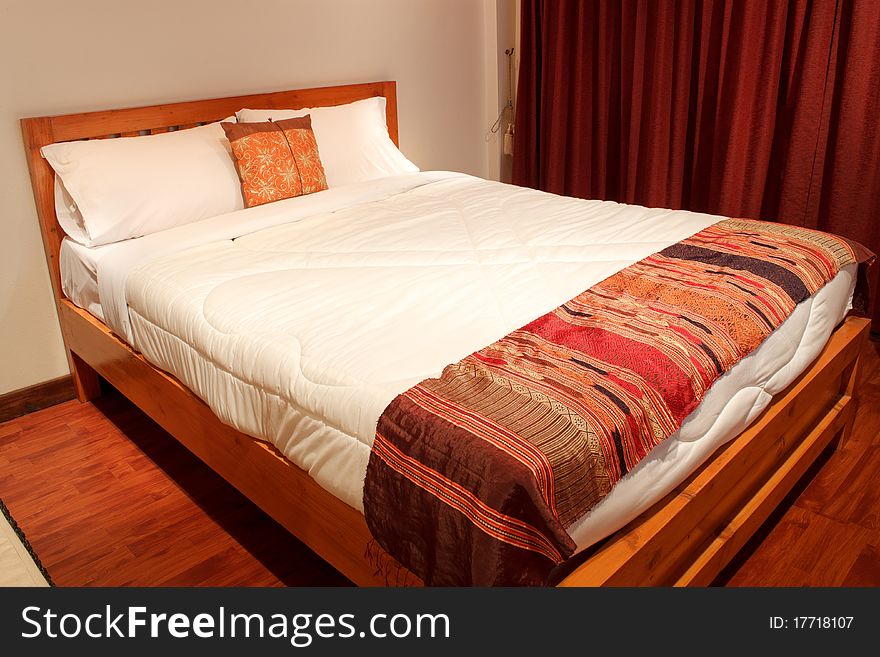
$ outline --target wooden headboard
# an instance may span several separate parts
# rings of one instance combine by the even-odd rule
[[[60,282],[59,254],[63,232],[56,219],[54,196],[54,171],[40,153],[42,146],[57,142],[147,135],[188,128],[222,119],[243,108],[262,109],[298,109],[304,107],[333,106],[381,95],[386,98],[386,121],[391,139],[398,145],[398,132],[396,86],[394,80],[367,83],[293,90],[164,104],[141,107],[22,119],[21,124],[35,201],[53,289],[58,304],[63,297]]]

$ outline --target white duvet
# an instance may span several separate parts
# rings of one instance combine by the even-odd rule
[[[361,511],[363,480],[377,421],[384,408],[397,394],[557,306],[620,269],[722,219],[711,215],[573,199],[450,173],[431,172],[378,180],[236,212],[120,244],[97,261],[100,301],[107,323],[151,362],[175,375],[207,402],[225,423],[270,442],[327,490]],[[720,379],[678,433],[653,450],[596,508],[570,529],[580,549],[610,534],[663,496],[721,445],[741,431],[817,354],[848,308],[855,271],[848,269],[805,303],[754,353]]]

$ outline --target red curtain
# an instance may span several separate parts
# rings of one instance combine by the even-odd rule
[[[847,236],[880,254],[880,1],[876,0],[522,0],[521,60],[515,126],[514,183],[568,195],[773,220],[825,230]],[[875,304],[874,329],[880,329],[880,304]],[[877,266],[873,267],[873,290],[877,290]]]

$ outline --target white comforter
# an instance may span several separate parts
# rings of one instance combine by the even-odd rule
[[[207,402],[220,418],[244,432],[270,441],[334,495],[361,510],[363,480],[378,417],[396,394],[557,306],[625,266],[685,238],[720,219],[711,215],[571,199],[456,174],[432,172],[384,179],[236,212],[129,242],[99,260],[98,279],[101,302],[108,324],[156,365],[173,373]],[[618,528],[662,496],[724,442],[734,436],[813,359],[847,308],[854,272],[846,271],[795,312],[761,349],[722,378],[677,434],[653,451],[597,508],[571,529],[581,549]]]

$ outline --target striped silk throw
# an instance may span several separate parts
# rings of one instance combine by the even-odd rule
[[[550,312],[483,349],[447,366],[439,378],[427,379],[395,398],[380,418],[365,481],[364,497],[366,521],[379,545],[429,585],[545,585],[552,569],[572,554],[576,546],[565,529],[597,504],[652,448],[675,432],[719,377],[758,346],[803,301],[828,282],[845,266],[859,261],[857,245],[825,233],[773,223],[744,220],[725,220],[626,268]]]

